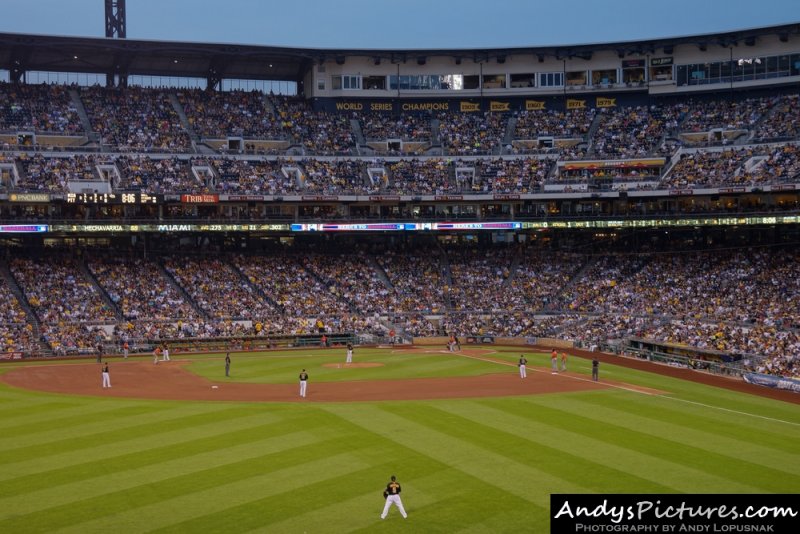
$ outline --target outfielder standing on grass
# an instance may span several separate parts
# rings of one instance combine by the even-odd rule
[[[520,378],[526,378],[527,376],[526,369],[527,359],[522,355],[520,355],[518,366],[519,366],[519,370]]]
[[[226,353],[225,362],[225,376],[229,378],[230,366],[231,364],[230,353]]]
[[[346,363],[352,363],[353,349],[353,347],[352,343],[348,342],[347,345]]]
[[[381,519],[385,519],[392,504],[397,506],[403,518],[407,518],[407,514],[400,498],[401,488],[400,484],[396,481],[396,477],[392,474],[391,479],[383,493],[385,499],[385,503],[383,511],[381,515]]]

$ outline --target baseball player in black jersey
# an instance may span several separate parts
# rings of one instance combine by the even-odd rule
[[[385,519],[392,504],[395,504],[398,508],[403,518],[407,518],[407,514],[400,498],[401,488],[400,484],[396,481],[396,477],[392,474],[391,479],[383,493],[385,500],[385,505],[380,519]]]
[[[353,346],[352,343],[347,343],[346,363],[352,363],[353,350]]]
[[[300,396],[304,398],[306,395],[306,390],[307,386],[308,376],[305,369],[303,369],[299,376],[300,384]]]
[[[108,363],[107,362],[103,364],[102,371],[102,388],[110,388],[111,386],[110,379],[110,375]]]

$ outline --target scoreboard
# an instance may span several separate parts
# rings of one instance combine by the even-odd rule
[[[140,193],[67,193],[65,199],[68,204],[98,205],[117,204],[128,204],[132,205],[153,204],[159,204],[164,199],[159,195],[154,195],[138,192]]]

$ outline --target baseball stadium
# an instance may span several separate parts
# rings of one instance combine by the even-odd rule
[[[552,495],[785,495],[800,490],[800,23],[638,41],[490,49],[326,49],[127,39],[124,1],[107,1],[105,38],[0,33],[0,531],[8,533],[209,532],[330,533],[361,532],[472,533],[550,532]]]

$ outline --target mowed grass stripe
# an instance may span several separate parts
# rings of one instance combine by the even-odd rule
[[[613,479],[611,487],[604,483],[596,491],[621,492],[635,488],[639,491],[652,493],[691,492],[695,489],[694,482],[689,482],[697,476],[696,470],[687,468],[676,461],[668,461],[619,445],[596,439],[592,434],[584,432],[582,428],[564,429],[545,420],[527,403],[513,398],[498,402],[489,400],[436,406],[441,409],[464,418],[477,421],[495,431],[499,431],[527,441],[534,457],[547,464],[548,458],[542,452],[542,447],[546,447],[547,454],[552,455],[555,468],[561,471],[563,462],[573,466],[573,458],[579,458],[581,464],[587,459],[608,469],[617,470],[621,468],[632,480]],[[589,465],[593,477],[600,483],[602,474]]]
[[[392,405],[385,404],[379,406],[364,406],[352,407],[344,405],[328,406],[324,408],[330,412],[409,448],[486,482],[509,495],[523,496],[528,501],[542,507],[550,506],[548,495],[531,491],[531,481],[536,481],[539,485],[551,488],[550,492],[565,493],[583,493],[590,492],[589,488],[581,484],[574,484],[558,476],[554,476],[535,466],[527,465],[524,452],[520,451],[521,461],[504,456],[473,442],[469,436],[456,440],[444,433],[416,421],[416,417],[408,418],[391,412]],[[409,410],[421,409],[423,405],[412,403]],[[516,475],[509,478],[508,473]]]
[[[794,432],[790,429],[783,435],[773,432],[765,432],[761,429],[749,427],[740,419],[730,422],[722,418],[713,419],[712,414],[683,413],[661,405],[670,402],[664,399],[628,399],[622,395],[588,396],[572,396],[562,402],[550,404],[571,413],[584,415],[590,412],[595,419],[611,421],[620,426],[691,446],[701,446],[705,449],[720,453],[730,458],[749,462],[800,476],[800,432]],[[763,426],[763,422],[752,421],[757,426]],[[543,400],[536,403],[547,403]]]
[[[72,415],[72,412],[81,413],[90,405],[98,406],[97,399],[74,397],[67,398],[60,396],[56,399],[30,399],[26,401],[24,396],[17,401],[19,406],[9,409],[0,405],[0,430],[32,423],[43,423],[56,420],[60,417],[59,414]],[[141,406],[143,402],[138,399],[113,398],[111,399],[102,399],[99,404],[105,408]],[[18,408],[26,408],[22,411]]]
[[[73,408],[80,408],[86,404],[79,401],[57,400],[50,398],[29,398],[24,394],[11,400],[11,399],[0,408],[0,429],[19,424],[23,424],[29,420],[29,418],[41,415],[47,418],[52,418],[52,414],[60,410],[67,410]]]
[[[270,423],[253,417],[245,420],[234,420],[231,425],[214,425],[191,433],[181,432],[182,438],[177,442],[174,438],[167,441],[159,441],[157,446],[148,439],[149,447],[142,440],[126,445],[126,452],[121,454],[107,453],[98,453],[98,457],[92,456],[83,456],[83,462],[63,467],[55,467],[50,470],[8,480],[0,487],[0,496],[14,496],[39,489],[54,487],[61,484],[67,485],[82,480],[95,480],[117,473],[148,468],[180,457],[189,456],[274,436],[278,434],[292,432],[295,428],[291,421],[281,421],[277,423]]]
[[[246,532],[250,531],[273,532],[285,532],[274,526],[311,509],[319,512],[320,508],[336,505],[339,509],[331,516],[325,516],[323,523],[328,526],[322,532],[347,532],[352,530],[346,526],[356,514],[363,516],[366,510],[362,507],[356,510],[346,504],[355,490],[366,497],[364,484],[359,487],[353,482],[373,478],[376,466],[361,464],[354,455],[343,454],[338,456],[342,463],[322,473],[311,472],[307,477],[297,470],[295,480],[264,489],[260,499],[249,498],[232,507],[217,510],[212,513],[200,514],[181,522],[150,530],[159,534],[194,532]],[[298,523],[287,532],[310,532],[305,525]],[[380,522],[378,515],[374,513],[372,522]],[[315,461],[309,467],[315,468]]]
[[[736,399],[725,398],[705,399],[707,402],[698,401],[695,396],[686,396],[676,397],[672,395],[652,396],[646,401],[655,409],[673,414],[673,420],[679,420],[682,415],[689,415],[704,419],[703,424],[720,425],[720,430],[727,429],[729,435],[735,436],[740,430],[759,431],[755,438],[775,438],[778,443],[783,442],[783,436],[788,432],[800,436],[800,412],[795,404],[791,417],[781,418],[776,412],[788,403],[768,399],[759,399],[760,402],[741,405],[735,400],[746,399],[751,395],[739,394]],[[610,398],[617,399],[619,405],[624,405],[626,398],[623,394]]]
[[[126,425],[124,418],[120,427],[110,423],[110,429],[92,422],[92,413],[87,413],[87,425],[75,425],[70,429],[61,429],[56,433],[61,435],[57,438],[7,450],[0,457],[0,465],[40,458],[62,451],[71,451],[92,448],[102,445],[109,445],[119,441],[124,441],[133,436],[149,436],[154,437],[158,434],[192,428],[196,425],[209,424],[223,421],[228,418],[246,417],[251,414],[233,405],[176,404],[176,408],[168,419],[150,421],[144,416],[136,416],[138,424],[132,426]],[[86,428],[94,428],[93,432]]]
[[[337,486],[345,498],[331,501],[326,493],[304,496],[313,504],[281,520],[252,528],[246,532],[297,532],[299,527],[306,532],[406,532],[447,533],[473,524],[476,517],[484,519],[494,518],[497,525],[504,525],[505,529],[496,528],[490,532],[520,532],[528,528],[522,519],[529,519],[533,513],[547,515],[545,511],[517,496],[498,491],[486,482],[412,452],[410,458],[397,459],[390,451],[384,457],[395,459],[389,463],[343,477]],[[388,480],[386,473],[400,472],[403,489],[402,500],[410,519],[403,520],[396,508],[392,507],[385,522],[378,519],[384,503],[379,494]],[[264,506],[285,510],[284,503],[271,498]],[[277,497],[291,501],[301,497],[293,493]]]
[[[108,425],[110,421],[127,420],[135,416],[147,414],[154,414],[158,409],[140,403],[136,405],[117,405],[105,403],[101,406],[83,406],[79,408],[54,411],[50,413],[48,417],[35,417],[21,424],[0,429],[0,451],[6,450],[9,442],[18,445],[24,442],[21,438],[25,436],[31,436],[28,443],[33,444],[40,441],[49,439],[48,435],[56,436],[86,422],[88,414],[95,425]],[[169,409],[165,406],[160,409]]]
[[[726,488],[726,492],[739,493],[780,492],[788,483],[795,484],[793,480],[788,482],[785,478],[798,479],[787,473],[738,459],[704,448],[703,443],[685,444],[680,436],[662,437],[645,432],[624,419],[624,414],[620,414],[620,420],[597,419],[587,416],[594,414],[587,408],[579,413],[565,410],[555,399],[529,398],[533,409],[552,420],[554,424],[566,429],[584,428],[584,432],[592,434],[597,439],[629,448],[668,461],[676,461],[697,471],[698,476],[694,481],[698,492],[718,492],[720,488]],[[602,402],[599,396],[593,396],[597,402]]]
[[[224,466],[152,485],[104,496],[102,508],[94,499],[78,505],[72,505],[32,517],[39,528],[28,532],[52,532],[81,534],[120,531],[154,531],[174,525],[197,525],[193,530],[178,526],[180,532],[226,532],[240,529],[254,518],[282,513],[263,504],[268,496],[289,492],[313,484],[319,484],[330,494],[335,487],[327,482],[364,467],[350,450],[354,448],[351,440],[332,440],[247,460],[238,466]],[[208,518],[210,514],[218,514],[217,522],[225,527],[215,527],[209,521],[196,518]],[[254,503],[247,513],[238,513],[244,503]],[[308,503],[295,503],[307,507]]]
[[[668,396],[708,405],[709,406],[693,406],[700,410],[719,407],[710,413],[728,417],[761,420],[750,417],[744,414],[752,414],[775,419],[790,421],[800,425],[800,412],[795,404],[775,400],[755,395],[666,376],[653,372],[641,371],[620,366],[601,364],[600,379],[607,378],[648,387],[668,392]],[[575,358],[582,363],[579,370],[589,374],[591,366],[590,361]],[[680,403],[685,408],[693,407],[690,403]],[[734,413],[725,410],[731,410],[743,413]],[[768,425],[772,422],[764,420]]]
[[[323,382],[361,380],[391,380],[402,378],[453,376],[471,376],[497,372],[499,367],[494,363],[465,358],[452,354],[392,354],[388,351],[364,351],[356,349],[354,363],[368,362],[381,363],[385,365],[371,368],[323,367],[332,364],[343,364],[345,359],[345,350],[330,352],[319,351],[314,353],[312,347],[307,354],[293,354],[291,358],[273,354],[267,354],[260,358],[249,357],[241,360],[234,360],[232,367],[233,380],[254,383],[290,383],[296,381],[301,367],[307,368],[312,382]],[[203,359],[197,359],[190,365],[189,370],[210,379],[220,379],[222,371],[219,362],[213,362]]]
[[[13,510],[14,514],[40,513],[43,509],[71,504],[76,501],[94,498],[102,500],[108,492],[119,492],[145,486],[153,487],[167,480],[196,473],[201,465],[204,470],[225,467],[234,468],[236,464],[291,449],[321,443],[322,439],[305,431],[285,433],[285,428],[275,426],[270,428],[276,435],[225,446],[216,446],[190,450],[183,447],[175,448],[169,456],[163,455],[163,450],[142,451],[143,460],[137,465],[126,464],[114,471],[104,471],[100,476],[65,482],[56,486],[38,484],[39,489],[32,489],[0,499],[0,510]],[[114,459],[108,463],[119,462],[124,459]]]
[[[162,446],[177,446],[194,440],[240,430],[245,430],[280,419],[275,413],[258,414],[248,410],[239,413],[230,408],[223,412],[209,412],[204,418],[202,414],[182,418],[178,412],[169,419],[150,426],[138,424],[106,434],[96,434],[93,439],[75,441],[72,448],[54,447],[47,450],[47,444],[40,444],[48,453],[39,457],[26,457],[14,462],[7,462],[0,474],[5,482],[14,477],[38,473],[92,462],[101,459],[112,460],[117,456],[127,455]]]
[[[686,404],[666,398],[652,398],[644,399],[632,406],[623,395],[605,397],[602,402],[602,407],[623,412],[640,413],[656,413],[659,421],[665,426],[688,431],[694,430],[708,434],[707,438],[714,438],[720,440],[721,449],[726,447],[725,439],[731,439],[741,445],[743,440],[752,445],[796,455],[800,448],[797,444],[800,439],[800,426],[786,425],[776,421],[770,421],[717,410],[713,408]]]
[[[598,462],[594,460],[596,456],[589,447],[581,448],[573,454],[563,447],[549,445],[539,440],[531,433],[524,437],[498,428],[492,424],[491,413],[487,420],[481,420],[477,413],[470,415],[457,414],[453,411],[431,406],[423,408],[397,405],[386,409],[393,414],[408,418],[446,435],[452,440],[465,441],[504,457],[513,462],[520,463],[577,486],[583,486],[594,492],[602,491],[619,494],[632,487],[642,488],[642,491],[657,493],[670,489],[650,477],[641,477],[628,472],[626,463]],[[544,423],[543,427],[554,426],[544,413],[536,418]]]

